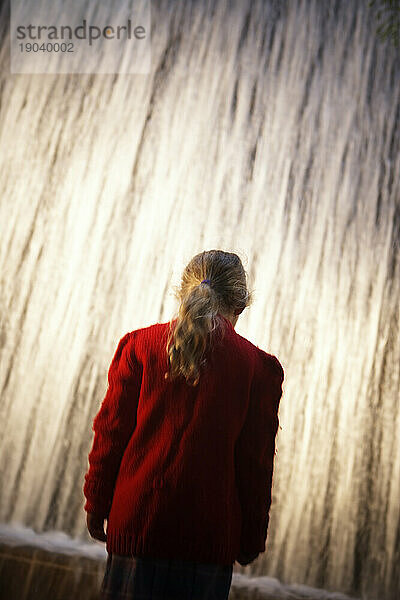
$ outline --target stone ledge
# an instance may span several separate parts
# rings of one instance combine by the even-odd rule
[[[12,547],[0,542],[0,600],[72,600],[98,600],[98,593],[104,573],[105,561],[77,556],[64,555],[32,547],[24,546]]]

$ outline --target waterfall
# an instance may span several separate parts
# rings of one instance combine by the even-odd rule
[[[184,2],[152,1],[151,73],[147,74],[10,74],[9,38],[4,28],[0,53],[1,69],[0,334],[0,522],[22,524],[39,532],[58,530],[86,540],[82,488],[92,436],[91,424],[105,392],[107,369],[119,338],[129,330],[170,319],[176,307],[172,289],[189,259],[200,250],[216,248],[237,252],[243,259],[256,295],[252,306],[238,319],[237,331],[280,359],[286,374],[280,412],[270,525],[265,554],[249,569],[252,573],[380,600],[395,600],[400,586],[400,332],[399,328],[400,270],[400,71],[397,49],[377,38],[375,16],[364,0],[322,2],[315,0]]]

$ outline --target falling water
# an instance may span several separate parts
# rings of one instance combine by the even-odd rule
[[[281,359],[286,375],[280,418],[270,526],[266,552],[247,572],[378,599],[395,600],[400,584],[400,421],[399,398],[400,333],[399,328],[400,271],[399,246],[400,216],[400,68],[395,47],[377,40],[375,18],[364,0],[340,1],[169,2],[152,1],[152,67],[149,75],[11,75],[9,71],[9,41],[3,26],[1,55],[1,185],[0,406],[1,487],[0,521],[25,524],[39,532],[55,529],[86,540],[82,488],[92,436],[91,423],[105,392],[107,368],[118,340],[125,332],[158,321],[168,321],[176,306],[171,290],[186,262],[199,250],[217,247],[241,253],[256,291],[254,304],[239,320],[236,330]]]

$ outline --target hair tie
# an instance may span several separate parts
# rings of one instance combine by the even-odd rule
[[[201,284],[205,283],[210,285],[211,281],[210,283],[210,279],[203,279],[201,282]]]

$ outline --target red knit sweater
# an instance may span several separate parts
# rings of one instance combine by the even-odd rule
[[[123,555],[180,558],[207,563],[232,564],[241,552],[247,554],[264,552],[268,526],[279,402],[282,394],[283,370],[278,360],[238,334],[228,319],[221,315],[222,330],[216,334],[206,354],[207,361],[196,387],[189,386],[183,377],[172,381],[163,378],[168,366],[166,350],[169,323],[159,323],[127,333],[120,341],[109,369],[107,392],[93,423],[94,436],[83,490],[86,498],[85,510],[108,519],[106,551]]]

